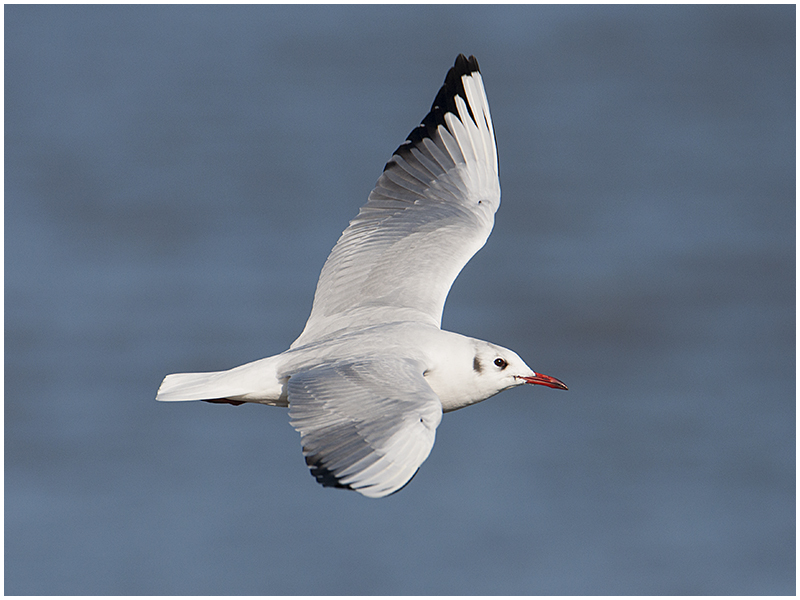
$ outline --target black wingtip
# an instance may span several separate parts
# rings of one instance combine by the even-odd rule
[[[433,113],[437,107],[441,107],[444,113],[451,112],[457,114],[455,102],[455,96],[461,96],[464,100],[468,99],[463,84],[462,77],[479,71],[478,63],[474,56],[467,57],[463,54],[459,54],[456,59],[453,67],[448,71],[443,85],[440,89],[435,99],[431,108],[431,113]],[[470,116],[475,121],[475,117],[467,103]]]
[[[335,474],[326,467],[321,461],[320,457],[316,456],[306,456],[305,459],[311,473],[315,478],[318,483],[325,487],[332,487],[344,489],[353,489],[348,485],[342,484]]]
[[[468,59],[464,54],[460,54],[455,58],[454,66],[449,69],[442,86],[439,90],[432,104],[430,111],[422,121],[409,135],[404,143],[397,148],[393,154],[401,156],[410,151],[410,147],[420,142],[424,137],[431,137],[431,131],[435,131],[439,125],[446,125],[444,115],[448,113],[458,114],[454,97],[459,96],[466,101],[467,97],[461,77],[480,71],[477,59],[471,55]],[[468,102],[467,105],[469,114],[473,121],[477,121]],[[390,161],[384,168],[384,172],[391,165]]]
[[[468,58],[461,52],[456,58],[453,69],[457,77],[475,72],[480,72],[480,69],[477,60],[473,54]]]

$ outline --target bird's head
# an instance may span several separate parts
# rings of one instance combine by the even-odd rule
[[[476,346],[472,367],[476,378],[482,388],[495,389],[495,393],[523,384],[536,384],[558,389],[568,389],[566,385],[558,379],[533,371],[515,352],[488,342],[484,342]]]
[[[524,384],[536,384],[558,389],[568,389],[564,383],[557,379],[534,371],[513,351],[488,342],[467,338],[461,338],[471,343],[462,345],[463,350],[451,358],[443,372],[432,373],[429,382],[441,399],[445,412],[458,409],[484,400],[504,390]]]

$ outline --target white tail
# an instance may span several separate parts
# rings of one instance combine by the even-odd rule
[[[232,400],[246,402],[256,402],[273,405],[288,406],[282,382],[276,378],[274,365],[270,357],[240,366],[226,371],[170,374],[165,377],[157,393],[156,400],[169,402],[178,401],[195,401]]]
[[[241,391],[233,388],[224,381],[225,370],[219,372],[197,373],[182,373],[166,375],[158,391],[156,401],[192,401],[227,398],[233,395],[240,395]]]

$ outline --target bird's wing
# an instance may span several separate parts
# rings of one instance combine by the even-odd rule
[[[488,239],[500,201],[497,153],[490,112],[476,58],[459,55],[441,87],[427,116],[394,153],[364,206],[339,239],[323,267],[316,290],[312,311],[305,328],[293,347],[320,339],[338,331],[393,321],[417,321],[439,326],[446,297],[453,282],[463,267]]]
[[[442,410],[440,401],[423,377],[423,367],[414,361],[393,358],[335,363],[314,368],[291,376],[288,385],[291,425],[300,432],[305,459],[317,481],[325,486],[350,488],[368,497],[383,497],[400,489],[411,479],[430,452],[434,443],[436,426],[441,422]]]

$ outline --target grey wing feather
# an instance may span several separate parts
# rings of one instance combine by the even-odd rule
[[[346,487],[357,491],[368,497],[383,497],[400,489],[411,479],[430,452],[435,440],[435,430],[442,417],[441,402],[424,379],[422,366],[414,361],[399,359],[371,359],[336,363],[315,368],[291,376],[288,385],[291,424],[301,435],[304,455],[313,475],[324,486]]]
[[[447,294],[459,272],[489,236],[500,201],[497,155],[491,118],[477,61],[460,55],[441,88],[428,115],[395,152],[359,214],[343,233],[324,265],[318,284],[311,314],[303,332],[291,347],[297,347],[345,329],[402,320],[423,322],[439,326]]]

